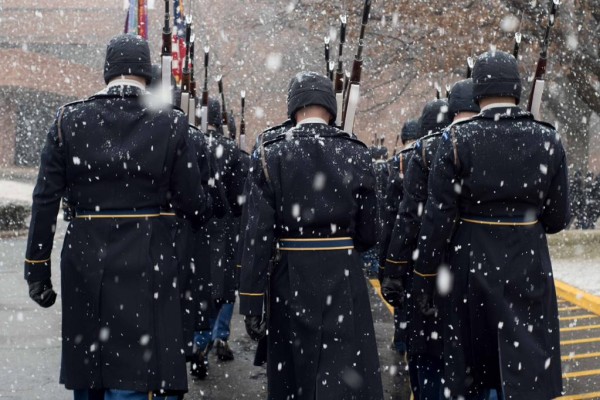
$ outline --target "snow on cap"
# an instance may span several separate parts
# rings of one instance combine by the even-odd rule
[[[316,105],[324,107],[332,117],[332,121],[335,121],[337,114],[337,105],[332,83],[328,78],[315,72],[302,72],[297,74],[291,81],[289,86],[287,99],[288,109],[288,117],[295,122],[295,115],[298,110],[307,106]]]
[[[474,85],[473,80],[470,78],[456,82],[452,87],[450,91],[448,100],[449,104],[449,113],[451,118],[454,118],[459,112],[471,112],[480,113],[480,106],[475,101],[473,95],[473,89]]]
[[[130,34],[121,34],[112,38],[109,42],[107,46],[104,70],[104,79],[107,84],[114,78],[124,75],[132,75],[142,77],[146,79],[146,83],[150,84],[152,80],[152,67],[149,47],[147,41],[138,35]]]
[[[522,86],[517,62],[513,55],[498,50],[483,53],[479,56],[473,68],[472,77],[474,84],[473,94],[475,101],[488,97],[510,97],[515,98],[518,105],[521,96]]]

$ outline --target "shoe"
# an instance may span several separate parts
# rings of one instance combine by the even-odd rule
[[[196,353],[193,357],[191,363],[191,367],[190,374],[195,377],[201,379],[205,379],[208,374],[208,361],[203,353]]]
[[[218,359],[222,361],[230,361],[234,360],[234,356],[232,351],[229,346],[227,341],[219,339],[215,339],[215,342],[217,354]]]

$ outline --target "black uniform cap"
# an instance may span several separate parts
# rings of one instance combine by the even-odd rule
[[[474,98],[478,103],[482,98],[491,97],[511,97],[515,98],[518,105],[521,96],[522,86],[517,62],[513,55],[501,51],[485,52],[478,57],[473,68],[472,77],[474,84]]]
[[[439,99],[428,102],[425,106],[419,120],[419,138],[440,131],[451,123],[449,116],[448,111],[449,110],[447,101],[442,99]]]
[[[288,117],[295,122],[295,114],[302,108],[313,105],[323,106],[332,115],[332,121],[335,121],[337,114],[337,105],[332,83],[327,77],[318,74],[314,72],[303,72],[297,74],[291,81],[289,86],[287,102],[288,108]]]
[[[402,127],[401,135],[401,139],[403,143],[412,140],[417,140],[419,137],[419,124],[418,120],[408,120]]]
[[[449,114],[450,118],[454,118],[459,112],[471,112],[480,113],[480,106],[475,101],[473,95],[473,89],[474,85],[473,80],[470,78],[456,82],[452,87],[450,91],[448,100],[449,104]]]
[[[107,84],[113,78],[123,75],[132,75],[142,77],[146,79],[146,83],[150,84],[152,80],[152,67],[149,47],[147,41],[140,36],[131,34],[120,34],[110,40],[107,46],[104,70],[104,79]]]

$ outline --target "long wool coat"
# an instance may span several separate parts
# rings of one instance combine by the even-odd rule
[[[65,194],[78,216],[69,223],[61,255],[62,333],[62,360],[60,380],[69,389],[105,388],[141,391],[160,390],[186,391],[187,385],[177,264],[170,221],[157,215],[157,210],[172,204],[176,211],[196,225],[204,223],[211,213],[211,199],[201,185],[201,174],[187,136],[187,121],[182,112],[170,109],[156,111],[146,107],[141,90],[130,86],[111,88],[84,101],[65,106],[50,130],[43,152],[38,180],[35,189],[25,266],[27,279],[31,281],[50,277],[49,259],[60,200]]]
[[[368,148],[338,129],[321,124],[306,124],[295,128],[266,143],[254,153],[248,178],[250,190],[244,218],[246,225],[241,271],[240,310],[243,315],[262,315],[265,292],[269,292],[268,307],[268,399],[325,399],[383,399],[377,352],[367,288],[358,251],[366,250],[375,244],[376,214],[375,178]],[[328,239],[334,237],[350,237],[355,249],[291,251],[274,250],[281,238],[305,239],[309,238]],[[275,260],[269,272],[269,261],[273,256]]]
[[[506,399],[547,399],[559,396],[562,388],[558,314],[552,270],[545,233],[555,233],[565,228],[569,221],[567,166],[564,150],[557,133],[551,126],[534,120],[531,115],[517,107],[500,107],[485,110],[471,120],[453,126],[442,137],[430,177],[430,192],[419,236],[419,258],[415,266],[414,290],[432,285],[443,256],[448,261],[451,279],[441,279],[439,283],[450,291],[438,303],[444,328],[445,385],[453,396],[477,392],[484,387],[502,387]]]

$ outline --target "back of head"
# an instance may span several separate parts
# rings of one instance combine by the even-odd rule
[[[491,97],[511,97],[516,99],[518,105],[521,96],[522,86],[517,62],[513,55],[500,51],[490,51],[479,56],[475,63],[472,73],[472,77],[474,84],[473,92],[475,101],[479,102],[482,98]]]
[[[222,126],[222,111],[220,103],[217,99],[210,97],[208,103],[208,124],[218,128]]]
[[[469,112],[480,113],[480,106],[474,101],[473,90],[474,85],[473,80],[470,78],[456,82],[452,87],[450,91],[448,100],[449,106],[449,114],[450,118],[454,118],[458,114],[462,112]]]
[[[297,74],[291,81],[289,86],[287,99],[288,111],[288,116],[292,121],[296,122],[295,115],[300,109],[309,106],[320,106],[326,109],[331,116],[331,121],[335,121],[337,113],[337,105],[332,83],[327,77],[318,74],[314,72],[303,72]]]
[[[418,120],[414,119],[415,120],[409,120],[403,125],[401,133],[401,139],[404,144],[408,141],[413,141],[419,139],[419,124]]]
[[[428,102],[425,106],[419,119],[419,138],[439,131],[446,127],[450,123],[448,102],[442,98]]]
[[[109,42],[107,46],[104,69],[104,79],[107,84],[113,79],[120,76],[129,75],[137,76],[145,78],[147,84],[150,84],[153,78],[151,60],[149,47],[147,41],[140,36],[131,34],[121,34],[112,38]]]

